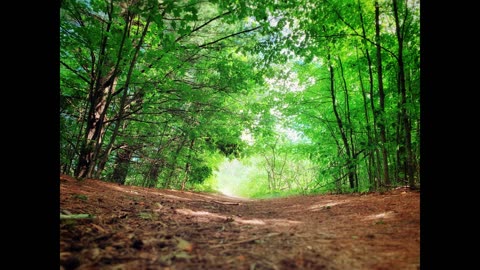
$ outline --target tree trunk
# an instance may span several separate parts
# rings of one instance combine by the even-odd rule
[[[112,180],[116,183],[124,185],[127,177],[131,159],[133,155],[134,152],[132,148],[125,144],[118,150],[116,154],[116,158],[114,168],[114,170],[112,174]]]
[[[363,84],[362,74],[361,69],[359,64],[358,66],[358,70],[360,85],[363,101],[363,105],[365,121],[366,125],[365,125],[367,136],[367,141],[365,146],[364,146],[366,150],[366,154],[368,158],[365,163],[368,177],[368,181],[371,189],[372,185],[375,180],[375,175],[373,167],[374,167],[374,152],[371,147],[373,143],[374,139],[371,128],[369,113],[368,108],[369,108],[367,96],[365,88]],[[358,58],[358,52],[357,54],[357,60]]]
[[[192,139],[189,146],[189,153],[187,157],[187,160],[185,165],[184,176],[183,180],[181,184],[181,188],[182,192],[185,188],[187,180],[188,182],[190,171],[191,173],[191,161],[193,149],[195,143],[195,139]]]
[[[369,83],[370,107],[373,114],[373,120],[372,139],[370,147],[376,146],[372,151],[372,158],[375,169],[374,172],[374,191],[381,185],[382,165],[383,164],[380,160],[380,152],[377,146],[379,141],[377,128],[378,126],[377,122],[378,122],[377,118],[378,116],[374,101],[374,82],[373,84],[374,79],[372,67],[372,62],[367,47],[365,53],[367,59],[369,74]]]
[[[119,106],[119,111],[117,115],[115,123],[113,132],[108,145],[106,149],[100,159],[100,163],[105,164],[111,152],[120,128],[124,119],[126,108],[128,106],[127,101],[128,89],[130,89],[130,83],[132,74],[135,66],[137,62],[138,55],[142,44],[145,37],[151,21],[151,17],[148,17],[144,28],[142,34],[136,47],[135,52],[129,66],[125,83],[123,87],[122,86],[123,91],[121,99]],[[120,47],[120,51],[122,51],[128,31],[130,28],[131,22],[131,18],[126,24],[124,29],[124,33]],[[95,174],[100,175],[103,169],[103,166],[99,166],[98,170]],[[97,157],[99,154],[101,149],[100,144],[96,150]],[[116,68],[120,65],[120,60],[121,58],[119,54],[117,63]]]
[[[397,144],[396,151],[396,168],[394,174],[396,179],[398,179],[401,184],[404,185],[408,184],[407,165],[407,154],[406,147],[405,128],[405,124],[403,120],[403,113],[401,108],[397,113],[396,130],[396,146]],[[401,96],[402,96],[401,91],[399,86],[398,89],[398,96],[400,97],[397,105],[399,109],[400,108],[405,105],[402,105]]]
[[[381,55],[380,30],[379,16],[380,16],[379,10],[379,6],[378,1],[375,1],[375,18],[376,40],[377,70],[378,68],[377,74],[379,97],[379,103],[380,103],[378,115],[380,117],[377,117],[380,134],[381,148],[382,153],[383,171],[383,178],[385,185],[390,185],[389,169],[388,164],[388,154],[386,146],[387,142],[386,135],[386,127],[385,102],[385,96],[383,82],[382,58]]]
[[[345,149],[346,153],[348,176],[350,187],[352,190],[355,186],[354,176],[350,148],[347,137],[342,120],[338,112],[336,102],[337,104],[335,92],[334,73],[334,68],[331,62],[331,58],[329,53],[327,57],[329,63],[330,83],[330,92],[332,99],[333,110],[336,118],[337,124],[339,128],[340,133]]]
[[[405,78],[405,70],[403,58],[403,43],[402,28],[399,22],[398,8],[398,4],[397,0],[393,0],[393,10],[395,21],[395,26],[398,45],[398,55],[397,59],[398,65],[398,82],[401,94],[401,114],[403,122],[405,139],[406,165],[406,174],[409,185],[411,189],[415,189],[414,169],[412,148],[411,143],[411,125],[409,116],[407,110],[407,104]]]
[[[75,173],[76,177],[82,179],[82,178],[91,177],[92,167],[95,167],[95,152],[98,145],[102,141],[105,130],[105,125],[107,105],[107,99],[115,87],[117,79],[114,74],[113,68],[106,76],[99,80],[95,89],[91,95],[89,105],[90,109],[87,118],[87,122],[84,141],[83,139],[81,147],[79,159]]]
[[[176,166],[178,157],[185,144],[187,140],[186,134],[185,136],[184,134],[181,142],[177,147],[175,154],[174,152],[173,161],[170,165],[171,165],[170,171],[168,176],[164,183],[164,188],[169,188],[173,178],[175,174]]]
[[[113,2],[108,7],[107,13],[108,17],[108,21],[106,21],[105,33],[102,39],[99,51],[98,61],[96,61],[95,53],[91,51],[92,59],[92,75],[90,83],[89,95],[87,104],[87,108],[85,135],[82,141],[80,149],[79,160],[75,172],[75,176],[80,179],[86,178],[91,176],[92,169],[95,165],[94,155],[98,145],[102,140],[105,130],[105,119],[107,106],[107,101],[116,83],[117,78],[116,70],[111,62],[108,58],[108,42],[111,31],[113,20]]]
[[[372,130],[367,122],[367,133],[369,138],[368,143],[368,148],[371,149],[370,153],[371,167],[372,165],[371,185],[375,191],[379,185],[381,185],[381,178],[382,173],[380,172],[383,163],[379,162],[379,158],[380,154],[377,148],[373,149],[373,145],[378,145],[379,138],[378,133],[378,115],[374,100],[374,77],[372,68],[373,64],[371,59],[366,40],[366,33],[365,24],[363,18],[361,4],[358,0],[358,7],[362,30],[364,50],[364,54],[367,61],[367,65],[369,78],[369,95],[370,109],[372,113]],[[368,114],[367,105],[365,105],[365,113],[368,120]],[[387,171],[383,170],[383,176],[388,175],[388,167]],[[372,133],[368,132],[369,129]]]
[[[153,161],[150,165],[147,175],[146,180],[145,178],[146,181],[144,182],[146,187],[155,187],[157,183],[159,175],[160,170],[160,166],[161,164],[157,161]]]
[[[347,84],[344,74],[343,66],[340,56],[338,59],[341,75],[345,93],[345,110],[347,125],[345,129],[346,137],[348,133],[350,151],[347,151],[347,155],[349,156],[348,168],[349,172],[349,180],[351,188],[358,188],[356,165],[357,154],[355,152],[355,146],[353,136],[353,125],[351,120],[350,111],[349,96]]]

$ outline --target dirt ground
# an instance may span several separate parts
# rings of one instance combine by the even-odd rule
[[[89,179],[80,182],[68,176],[60,175],[60,269],[170,269],[364,269],[398,269],[407,270],[420,268],[420,194],[406,189],[398,189],[381,194],[376,193],[349,195],[318,195],[259,200],[251,200],[229,197],[218,194],[197,193],[126,186]]]

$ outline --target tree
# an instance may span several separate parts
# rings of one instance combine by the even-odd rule
[[[312,147],[312,158],[317,158],[325,153],[331,158],[316,160],[318,165],[327,164],[329,160],[341,167],[330,171],[339,176],[331,176],[337,184],[347,175],[350,188],[357,188],[361,185],[371,188],[391,187],[391,168],[396,176],[393,183],[401,183],[400,171],[405,167],[406,175],[408,170],[413,171],[416,166],[394,166],[393,160],[415,163],[413,148],[411,154],[395,155],[407,148],[408,137],[413,135],[411,130],[406,136],[405,126],[408,131],[408,121],[418,122],[418,69],[418,35],[414,31],[418,26],[418,17],[408,15],[418,13],[418,3],[404,4],[400,18],[404,18],[405,28],[393,25],[396,15],[388,10],[387,2],[358,1],[335,1],[321,2],[303,1],[294,7],[288,3],[280,4],[281,9],[269,15],[278,22],[271,26],[278,31],[271,30],[271,37],[264,39],[262,51],[264,55],[278,55],[264,60],[270,64],[294,61],[298,72],[307,88],[302,92],[293,94],[287,110],[281,111],[296,119],[298,130],[308,136],[315,145],[325,146],[325,131],[332,136],[331,149]],[[401,65],[409,67],[411,95],[401,89]],[[402,59],[400,42],[410,45],[409,65],[402,64],[397,60]],[[322,89],[329,89],[330,97],[330,111],[325,106],[327,99]],[[359,182],[359,173],[366,174],[367,183]],[[334,150],[344,159],[335,161],[334,155]],[[275,80],[280,80],[283,75],[274,73]],[[412,141],[419,142],[418,132]],[[398,33],[408,40],[399,40]],[[315,125],[324,126],[323,130]],[[280,56],[274,52],[280,50]],[[398,96],[394,89],[398,87]],[[400,120],[396,120],[397,112]],[[365,161],[365,166],[359,166]]]
[[[258,26],[245,25],[229,18],[237,14],[242,15],[247,7],[233,3],[207,3],[200,1],[166,1],[158,5],[158,1],[94,1],[86,2],[73,0],[62,3],[61,48],[62,97],[69,99],[69,93],[82,93],[78,98],[86,101],[83,108],[74,108],[65,102],[66,119],[77,112],[80,125],[78,132],[81,139],[79,143],[64,141],[70,149],[63,169],[70,171],[75,155],[77,159],[74,174],[79,178],[101,176],[105,167],[115,155],[120,158],[118,140],[123,141],[122,134],[126,134],[139,125],[132,125],[131,121],[148,121],[152,123],[174,120],[171,124],[188,119],[190,113],[205,113],[210,110],[219,111],[229,105],[224,97],[244,90],[244,85],[226,83],[256,76],[246,68],[247,64],[229,46],[236,43],[231,40],[256,30]],[[187,111],[188,104],[200,105],[198,109]],[[206,75],[200,75],[205,71],[215,71]],[[207,92],[213,93],[213,98],[208,98]],[[173,118],[164,116],[173,113]],[[241,66],[245,68],[238,70],[233,70]],[[223,31],[216,30],[223,27]]]

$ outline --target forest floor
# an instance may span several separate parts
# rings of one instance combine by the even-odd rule
[[[255,200],[228,197],[220,194],[201,193],[126,186],[90,179],[79,181],[63,174],[60,178],[60,269],[68,270],[73,269],[210,269],[334,269],[420,269],[420,193],[404,189],[398,189],[383,193],[336,195],[313,195],[271,199]],[[76,214],[89,214],[88,218],[74,219]]]

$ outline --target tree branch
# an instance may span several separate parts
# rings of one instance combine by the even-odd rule
[[[181,36],[176,39],[175,42],[177,42],[184,38],[185,36],[190,35],[195,32],[199,30],[212,22],[216,20],[232,13],[235,9],[228,11],[213,18],[212,18],[201,25],[195,28],[189,33]]]
[[[64,62],[60,60],[60,63],[69,70],[71,71],[87,83],[90,83],[90,80],[78,73],[79,72],[75,70]]]
[[[232,37],[242,34],[254,31],[260,28],[261,28],[261,26],[257,26],[257,27],[249,29],[235,33],[228,35],[217,40],[206,43],[199,46],[201,48],[203,48],[229,38]]]

